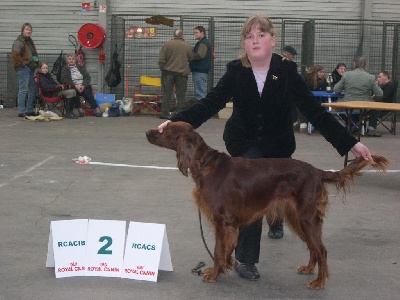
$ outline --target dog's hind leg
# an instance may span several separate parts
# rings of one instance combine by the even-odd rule
[[[298,273],[303,274],[309,275],[314,273],[315,266],[317,262],[317,258],[314,251],[310,250],[310,256],[308,265],[302,265],[297,268]]]
[[[288,202],[288,204],[285,208],[285,219],[286,223],[303,241],[307,243],[308,248],[310,252],[310,256],[309,261],[307,265],[302,265],[297,268],[298,273],[303,274],[313,274],[314,272],[315,266],[317,262],[317,257],[313,248],[309,246],[310,242],[309,242],[306,234],[304,231],[304,225],[302,225],[300,221],[304,218],[304,214],[307,212],[300,213],[294,204],[296,202],[294,201]],[[297,199],[297,201],[302,203],[307,202],[303,200],[301,201]],[[315,208],[311,210],[315,212]]]
[[[310,252],[310,258],[309,262],[307,266],[301,266],[298,268],[298,272],[304,274],[309,274],[313,273],[316,263],[318,264],[318,274],[316,279],[312,280],[308,283],[308,287],[314,289],[319,289],[324,288],[326,279],[329,275],[327,261],[327,251],[322,241],[322,220],[317,216],[311,220],[303,220],[300,222],[304,235],[304,239],[307,244],[308,248]]]
[[[223,223],[221,224],[215,224],[215,237],[214,260],[214,266],[206,268],[204,272],[203,280],[207,282],[215,282],[221,273],[226,274],[227,269],[232,268],[233,264],[232,254],[237,244],[238,228],[237,226],[229,225]]]
[[[317,278],[309,282],[308,287],[315,289],[319,289],[323,288],[325,284],[325,280],[328,276],[327,257],[327,252],[325,247],[322,242],[321,238],[322,228],[322,223],[316,218],[313,220],[303,220],[300,222],[303,233],[302,237],[306,243],[308,248],[310,252],[310,257],[308,265],[303,265],[297,268],[297,271],[301,274],[313,274],[316,265],[318,262],[318,274]]]

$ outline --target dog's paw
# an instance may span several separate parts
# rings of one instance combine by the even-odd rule
[[[297,268],[297,272],[300,274],[307,274],[305,275],[313,274],[314,272],[314,267],[312,267],[303,265]]]
[[[321,280],[317,278],[317,279],[312,280],[308,283],[307,287],[311,289],[323,289],[325,285],[325,280]]]
[[[210,267],[206,268],[205,267],[204,273],[202,278],[204,282],[209,282],[213,283],[217,281],[217,275],[215,275],[214,268]]]

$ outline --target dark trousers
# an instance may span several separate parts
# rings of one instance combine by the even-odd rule
[[[260,245],[262,230],[262,218],[247,226],[239,228],[238,242],[235,251],[235,259],[243,263],[258,263],[259,259],[260,251]],[[264,157],[259,149],[255,147],[251,147],[247,152],[240,156],[247,158],[255,159]]]
[[[174,86],[175,90],[177,102],[177,112],[179,112],[185,108],[187,84],[188,80],[188,76],[175,72],[166,71],[162,71],[161,80],[163,97],[162,95],[162,115],[168,117],[171,109],[171,99],[174,92]]]
[[[368,110],[369,120],[369,126],[373,127],[375,129],[377,128],[378,118],[380,119],[382,118],[389,113],[388,111],[384,111],[370,110],[369,112]]]
[[[79,96],[82,96],[89,104],[92,109],[96,109],[97,105],[95,99],[94,100],[93,90],[91,85],[89,85],[80,93],[76,90],[77,97],[79,100]]]

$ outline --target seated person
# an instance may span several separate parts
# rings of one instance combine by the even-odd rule
[[[354,69],[350,71],[346,71],[342,76],[341,80],[334,86],[333,90],[337,93],[344,91],[345,97],[338,101],[372,101],[372,95],[375,95],[375,100],[379,101],[382,97],[383,93],[381,89],[376,82],[374,75],[368,73],[366,70],[367,61],[365,57],[360,56],[354,58],[353,65]],[[351,130],[356,134],[360,129],[359,124]],[[355,115],[351,118],[357,123],[359,123],[359,119],[359,115]]]
[[[394,84],[390,80],[390,74],[386,71],[380,71],[378,75],[377,81],[378,85],[383,91],[383,96],[379,101],[374,95],[373,100],[376,100],[380,102],[385,102],[390,103],[394,101],[395,91]],[[373,137],[379,137],[383,135],[376,130],[377,126],[378,119],[379,119],[386,115],[389,111],[382,111],[372,110],[368,112],[369,118],[369,123],[366,135]]]
[[[53,97],[57,95],[64,97],[66,105],[66,113],[65,118],[75,119],[79,117],[73,113],[73,107],[76,100],[76,91],[68,85],[62,85],[56,82],[48,71],[48,65],[44,62],[39,62],[39,69],[38,74],[40,87],[43,95],[47,97]]]
[[[367,62],[366,58],[361,56],[355,58],[353,62],[354,70],[346,71],[342,76],[341,80],[334,86],[333,91],[339,93],[344,91],[344,97],[341,101],[371,101],[371,96],[374,95],[376,96],[376,100],[378,100],[382,97],[383,93],[381,89],[376,82],[374,75],[370,74],[366,71],[366,66]]]
[[[325,91],[327,86],[326,80],[325,77],[325,72],[324,68],[320,65],[314,65],[309,68],[309,69],[306,75],[306,76],[305,80],[308,86],[311,91]]]
[[[76,64],[76,58],[74,53],[68,53],[66,59],[67,65],[62,68],[61,73],[61,80],[63,84],[68,84],[75,88],[77,96],[82,96],[90,105],[93,110],[93,114],[97,117],[101,117],[102,115],[100,109],[97,105],[93,95],[91,83],[91,78],[89,74],[84,67]],[[84,112],[79,103],[79,116],[84,117]]]
[[[347,68],[345,64],[343,63],[338,63],[334,71],[331,73],[333,81],[332,84],[332,86],[336,86],[334,85],[339,82],[342,77],[343,73],[345,72]]]

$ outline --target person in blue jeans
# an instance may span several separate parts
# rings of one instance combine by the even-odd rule
[[[18,36],[13,45],[11,55],[11,59],[12,65],[16,70],[19,87],[17,100],[18,106],[18,117],[32,116],[36,116],[38,115],[33,109],[34,100],[37,94],[37,86],[33,76],[38,65],[38,54],[34,43],[31,38],[32,32],[32,26],[28,23],[24,23],[21,30],[21,34]]]
[[[194,30],[195,39],[199,41],[196,44],[193,49],[195,54],[193,59],[189,64],[192,74],[193,79],[195,96],[196,100],[200,100],[206,97],[207,89],[207,84],[208,74],[211,67],[212,57],[212,48],[210,43],[206,36],[206,29],[202,26],[196,26]]]

